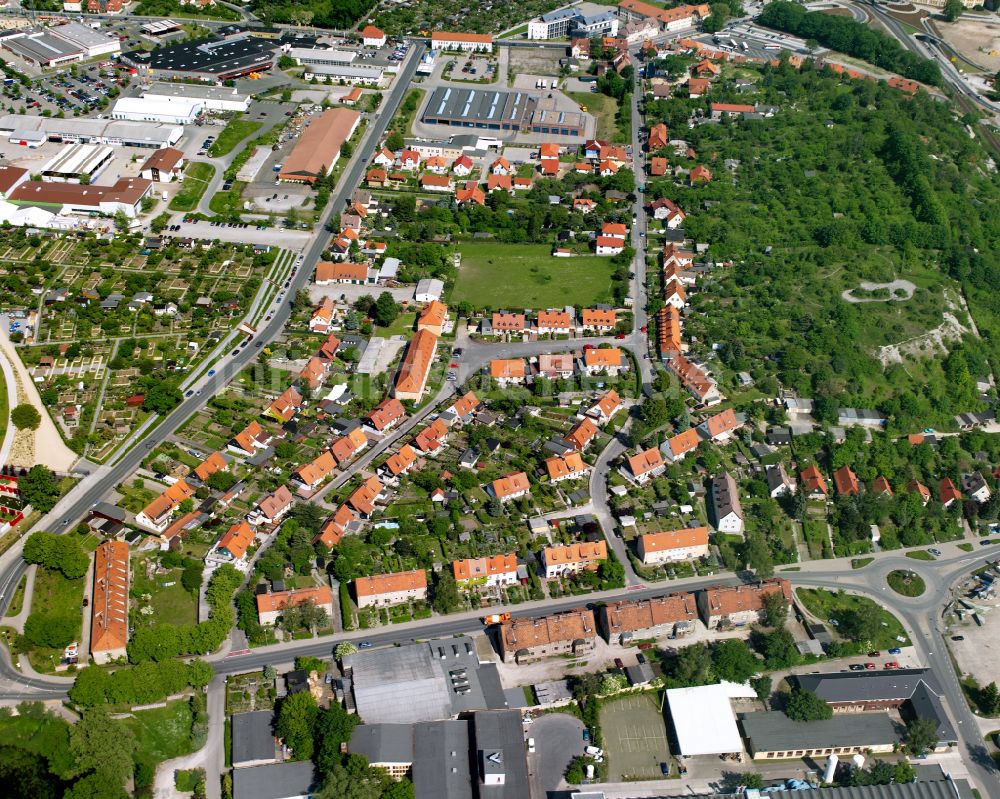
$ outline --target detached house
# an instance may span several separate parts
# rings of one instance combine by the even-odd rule
[[[285,486],[280,486],[276,491],[262,499],[254,511],[248,517],[248,521],[254,525],[264,524],[269,526],[275,524],[291,510],[293,503],[293,496],[290,490]]]
[[[266,449],[270,444],[271,438],[255,419],[242,431],[236,435],[228,445],[228,449],[236,454],[246,457],[251,457],[258,450]]]
[[[625,367],[624,357],[621,350],[617,348],[599,348],[585,350],[583,361],[584,371],[591,376],[601,373],[605,373],[612,377],[617,376]]]
[[[526,369],[524,359],[495,359],[490,361],[490,372],[491,378],[501,386],[513,384],[519,384],[525,382],[526,376]]]
[[[250,546],[254,543],[256,534],[252,527],[245,520],[232,525],[206,556],[206,562],[218,565],[226,563],[233,565],[241,571],[245,571],[248,565],[247,556]]]
[[[597,401],[586,413],[597,420],[600,425],[605,425],[622,406],[620,398],[615,390],[611,389],[599,397]]]
[[[708,418],[697,428],[700,435],[705,438],[721,444],[731,439],[733,431],[737,430],[740,425],[734,411],[730,408]]]
[[[332,474],[336,467],[336,461],[332,453],[328,450],[324,450],[312,461],[299,467],[293,474],[292,479],[304,489],[314,491],[321,485],[326,478]]]
[[[411,445],[407,443],[402,446],[399,451],[388,458],[385,463],[384,468],[392,478],[397,478],[402,475],[407,473],[418,462],[418,455]]]
[[[597,434],[599,428],[590,418],[584,417],[578,424],[577,423],[563,439],[578,452],[583,452],[592,441]]]
[[[301,395],[294,387],[290,387],[271,403],[269,407],[264,411],[264,415],[269,416],[283,423],[290,421],[295,415],[301,406],[303,399]]]
[[[161,534],[165,532],[171,520],[174,511],[184,501],[194,496],[194,490],[185,480],[181,479],[169,486],[166,490],[153,500],[138,513],[135,518],[137,524]]]
[[[963,500],[963,496],[960,491],[956,488],[953,482],[950,478],[946,477],[939,482],[939,500],[945,508],[950,507],[954,502]]]
[[[834,471],[834,482],[838,495],[853,496],[860,493],[860,486],[856,474],[851,470],[849,466],[845,465]]]
[[[557,456],[546,459],[544,464],[551,484],[571,479],[577,479],[589,474],[590,468],[583,460],[579,452],[572,452],[564,456]]]
[[[570,313],[566,311],[550,310],[538,311],[536,322],[536,331],[538,335],[568,335],[571,331],[573,324],[572,317]]]
[[[742,534],[744,529],[744,515],[739,497],[738,486],[731,474],[726,472],[713,478],[711,484],[711,503],[713,522],[717,530],[724,533]]]
[[[405,408],[397,398],[387,398],[378,404],[365,418],[365,426],[375,433],[382,434],[388,431],[405,418],[406,414]]]
[[[613,308],[593,308],[583,309],[581,315],[581,325],[583,330],[589,332],[606,333],[613,331],[617,324],[616,313]]]
[[[824,477],[816,465],[811,465],[800,473],[800,479],[801,489],[805,492],[807,497],[811,499],[825,499],[828,495],[828,489]]]

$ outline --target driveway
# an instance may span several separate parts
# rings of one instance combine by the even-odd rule
[[[583,754],[584,743],[582,737],[583,723],[575,717],[564,713],[554,713],[540,717],[532,724],[526,728],[526,736],[534,738],[536,753],[528,755],[529,777],[531,784],[531,796],[545,799],[566,783],[562,778],[573,757]]]

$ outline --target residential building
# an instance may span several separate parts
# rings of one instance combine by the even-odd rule
[[[805,492],[807,497],[811,499],[825,499],[828,495],[828,489],[824,478],[818,467],[814,464],[803,470],[800,474],[800,479],[801,489]]]
[[[597,236],[595,242],[596,254],[603,256],[613,256],[622,253],[624,249],[624,240],[606,236]]]
[[[491,330],[493,335],[518,334],[523,334],[527,329],[525,317],[524,313],[517,313],[493,312],[491,320]]]
[[[597,402],[587,411],[588,415],[596,419],[600,425],[605,425],[622,406],[619,396],[614,389],[611,389],[598,398]]]
[[[584,452],[597,434],[599,429],[595,423],[588,417],[584,417],[578,424],[576,424],[564,438],[567,443],[573,447],[579,452]]]
[[[538,312],[536,320],[536,331],[538,335],[568,335],[573,327],[572,317],[568,311],[549,310]]]
[[[329,518],[325,521],[319,532],[312,542],[315,546],[318,541],[322,543],[329,549],[338,544],[346,533],[349,526],[358,521],[358,515],[348,506],[344,504]]]
[[[572,377],[575,371],[575,359],[571,353],[561,353],[553,354],[545,353],[538,356],[538,376],[550,379],[568,379]]]
[[[410,571],[386,574],[358,578],[354,580],[355,596],[359,609],[371,606],[390,606],[412,601],[422,601],[426,599],[427,591],[427,582],[426,573],[422,568]]]
[[[316,266],[315,281],[317,285],[342,284],[364,285],[370,282],[368,263],[331,262],[321,261]]]
[[[453,561],[453,572],[456,583],[464,587],[494,587],[518,584],[517,569],[517,560],[515,552],[499,555]]]
[[[955,486],[950,478],[944,476],[939,483],[939,500],[944,507],[950,507],[956,501],[960,501],[964,498],[961,493]]]
[[[172,147],[165,147],[157,150],[147,158],[140,169],[140,177],[155,182],[170,182],[182,178],[185,164],[182,151]]]
[[[642,485],[665,470],[665,464],[658,448],[652,447],[628,458],[627,463],[627,471],[623,471],[624,475],[637,484]]]
[[[526,496],[530,493],[530,484],[527,475],[523,472],[516,472],[494,480],[490,485],[491,492],[494,497],[504,502]]]
[[[224,471],[228,468],[228,464],[220,452],[213,452],[201,463],[192,471],[203,484],[214,474],[220,471]]]
[[[963,474],[961,478],[961,489],[963,493],[971,499],[980,504],[985,502],[991,498],[991,492],[989,486],[981,473],[977,471],[967,474]]]
[[[332,619],[334,611],[333,604],[333,595],[331,589],[327,584],[319,587],[306,588],[256,595],[258,618],[260,625],[273,625],[288,607],[295,607],[311,601],[316,608],[326,612],[328,618]]]
[[[526,367],[524,359],[493,359],[490,363],[490,374],[492,379],[498,383],[501,387],[512,384],[520,384],[525,382],[526,376]]]
[[[557,456],[546,459],[544,463],[551,484],[572,479],[578,479],[590,473],[590,466],[583,461],[579,452],[571,452],[564,456]]]
[[[387,37],[384,31],[372,25],[368,25],[363,28],[362,33],[363,42],[364,46],[379,48],[385,46]]]
[[[206,562],[218,565],[228,563],[243,571],[247,564],[247,555],[250,547],[255,541],[255,532],[245,519],[232,525],[213,547],[206,557]]]
[[[618,348],[597,348],[584,350],[583,367],[587,374],[592,376],[604,373],[611,377],[615,377],[627,367],[622,351]]]
[[[700,435],[705,438],[721,444],[726,442],[732,437],[732,433],[740,427],[740,423],[733,409],[729,408],[708,418],[697,428]]]
[[[769,496],[772,498],[777,498],[793,491],[795,487],[794,483],[787,474],[784,464],[780,462],[776,464],[767,466],[765,470],[765,474],[768,485]]]
[[[658,565],[670,562],[686,561],[708,556],[708,527],[691,527],[642,535],[638,537],[637,554],[644,565]]]
[[[790,583],[782,578],[773,578],[759,583],[730,586],[717,586],[697,591],[696,598],[699,616],[702,622],[710,629],[738,627],[759,622],[763,617],[765,598],[776,593],[782,593],[790,606],[793,597]]]
[[[919,493],[923,506],[926,506],[932,497],[932,495],[928,487],[916,480],[911,480],[907,485],[907,491],[913,493]]]
[[[624,600],[599,606],[597,620],[602,634],[608,642],[619,642],[623,644],[635,638],[653,638],[676,635],[678,631],[677,625],[681,625],[681,629],[691,629],[698,617],[694,593],[675,593],[669,595],[640,600]]]
[[[438,337],[442,335],[448,315],[448,307],[436,299],[426,305],[421,311],[417,320],[417,331],[426,330]]]
[[[872,484],[872,494],[878,496],[883,496],[892,497],[894,493],[888,479],[881,475],[878,475]]]
[[[667,460],[673,463],[678,462],[684,459],[688,453],[696,450],[700,443],[701,439],[696,428],[688,428],[687,430],[668,439],[660,448]]]
[[[174,510],[184,501],[194,496],[194,490],[185,480],[180,479],[169,487],[139,512],[135,518],[137,524],[162,534],[168,527]]]
[[[480,402],[473,392],[469,391],[457,400],[447,411],[453,414],[456,420],[464,422],[468,420],[480,405]]]
[[[365,418],[366,426],[376,433],[382,434],[387,432],[405,418],[406,414],[405,408],[397,398],[387,398],[378,404]]]
[[[711,482],[711,503],[713,524],[719,532],[727,533],[742,534],[744,527],[744,515],[739,496],[738,484],[730,473],[726,472],[713,478]]]
[[[583,330],[588,332],[603,333],[608,333],[615,329],[617,324],[616,313],[614,309],[598,307],[583,309],[581,315],[581,325]]]
[[[373,475],[368,478],[347,497],[347,504],[356,511],[363,518],[369,518],[374,514],[376,503],[383,499],[384,487],[377,477]]]
[[[266,449],[270,445],[271,437],[255,419],[244,430],[237,434],[228,445],[228,449],[239,455],[250,457],[260,450]]]
[[[851,470],[849,466],[845,465],[835,471],[833,476],[836,489],[838,494],[845,496],[853,496],[860,493],[860,486],[856,474]]]
[[[317,307],[313,312],[309,322],[310,332],[326,333],[331,329],[333,320],[334,310],[333,300],[328,296],[324,296]]]
[[[128,640],[128,629],[130,568],[129,547],[124,541],[110,540],[101,543],[95,552],[94,579],[91,614],[90,653],[95,663],[102,665],[125,657]]]
[[[418,455],[411,445],[407,443],[402,446],[398,452],[390,456],[386,461],[385,468],[393,478],[397,478],[411,470],[418,460]]]
[[[421,431],[414,439],[414,446],[424,454],[429,455],[434,454],[444,446],[449,434],[449,429],[442,419],[439,417]]]
[[[607,559],[607,544],[605,539],[593,542],[581,542],[563,546],[551,546],[543,548],[541,552],[541,557],[546,579],[573,574],[586,570],[593,571],[599,567],[600,563]]]
[[[293,474],[292,480],[303,488],[313,492],[335,471],[337,462],[330,450],[323,450],[314,460],[299,467]]]
[[[419,401],[425,389],[433,360],[437,351],[438,337],[428,329],[418,329],[408,346],[397,376],[393,393],[396,398]]]
[[[338,466],[341,466],[350,460],[367,447],[368,443],[367,437],[361,428],[357,427],[352,430],[348,433],[332,442],[329,450],[336,461]]]
[[[503,622],[500,626],[499,642],[504,662],[521,664],[531,662],[545,657],[568,653],[579,655],[592,651],[596,643],[596,625],[593,611],[583,608],[536,618],[516,618]]]
[[[264,415],[269,416],[283,423],[290,421],[298,411],[302,404],[302,396],[294,387],[290,387],[271,403],[269,407],[264,411]]]
[[[269,526],[274,525],[290,511],[293,504],[293,496],[290,490],[285,486],[280,486],[277,490],[263,498],[254,511],[248,518],[249,523],[256,525],[263,524]]]

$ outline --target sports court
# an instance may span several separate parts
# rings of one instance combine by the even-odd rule
[[[664,718],[659,709],[657,693],[643,693],[608,702],[602,707],[600,717],[608,768],[608,781],[613,782],[642,779],[661,779],[660,762],[671,762]]]

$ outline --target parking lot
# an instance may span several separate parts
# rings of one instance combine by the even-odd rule
[[[583,723],[575,717],[564,713],[555,713],[541,716],[526,728],[526,735],[535,740],[535,754],[528,754],[529,775],[532,785],[532,796],[545,797],[558,789],[563,782],[563,775],[570,762],[584,752],[584,743],[582,735]]]
[[[662,778],[660,763],[670,763],[670,752],[665,721],[658,705],[658,695],[651,693],[643,693],[608,702],[603,705],[601,712],[601,724],[605,754],[608,765],[608,779],[612,782],[641,780]]]

